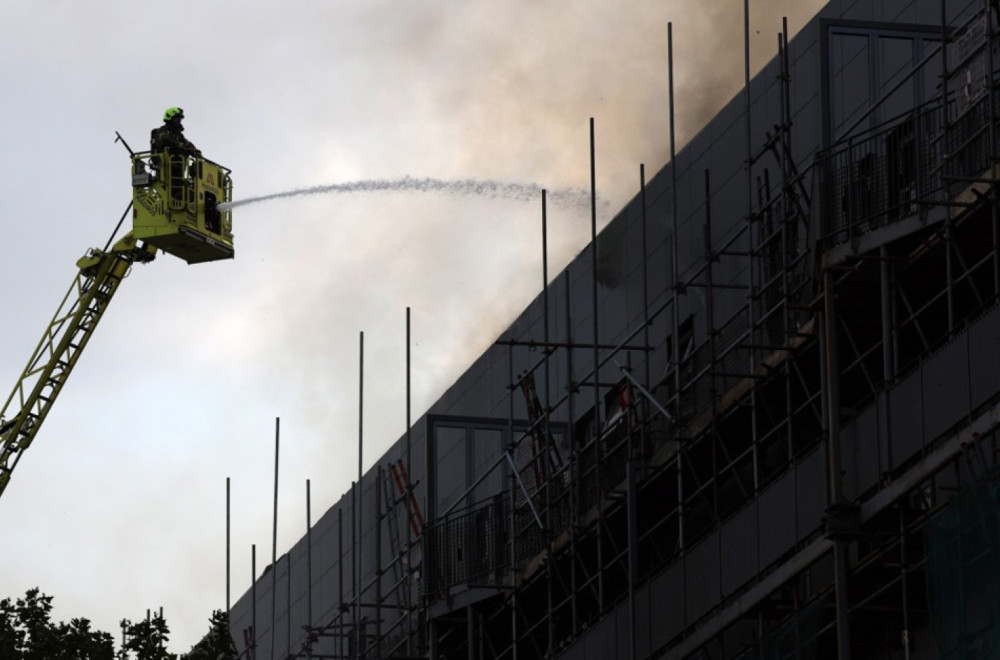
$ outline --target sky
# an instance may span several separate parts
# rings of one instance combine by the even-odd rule
[[[206,156],[232,169],[236,200],[301,188],[407,177],[516,183],[553,189],[590,189],[589,120],[594,119],[599,226],[638,192],[640,163],[649,178],[669,160],[667,22],[673,22],[677,137],[680,146],[739,90],[744,79],[742,0],[420,0],[314,0],[141,3],[130,0],[0,2],[0,276],[3,309],[0,388],[12,388],[76,273],[75,261],[90,247],[103,247],[131,198],[128,153],[115,139],[116,130],[138,152],[168,106],[184,107],[186,134]],[[36,586],[55,598],[54,619],[86,618],[117,637],[121,618],[138,619],[161,607],[172,630],[171,650],[184,653],[206,632],[211,611],[225,608],[226,478],[231,478],[233,602],[250,586],[250,544],[267,560],[271,539],[275,420],[281,418],[278,556],[305,533],[305,482],[311,482],[314,521],[348,489],[357,469],[360,336],[364,333],[364,469],[406,431],[406,308],[412,309],[412,417],[415,421],[541,290],[541,202],[461,194],[380,191],[283,198],[234,208],[235,260],[190,266],[168,255],[132,268],[32,446],[25,452],[0,503],[0,597],[16,597]],[[755,71],[776,53],[782,15],[794,33],[825,3],[821,0],[751,0],[751,67]],[[590,208],[549,205],[549,272],[553,276],[590,241]]]

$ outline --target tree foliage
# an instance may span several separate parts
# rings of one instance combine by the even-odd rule
[[[211,614],[209,632],[186,654],[178,655],[167,651],[170,631],[166,620],[158,614],[135,622],[122,619],[123,644],[116,654],[114,639],[109,633],[92,629],[90,620],[83,618],[74,618],[68,623],[55,623],[51,620],[52,598],[36,588],[27,591],[23,598],[0,600],[0,659],[5,660],[234,660],[237,654],[229,633],[227,613],[217,610]]]
[[[210,618],[210,628],[208,633],[191,649],[189,653],[182,656],[182,660],[233,660],[238,655],[232,640],[229,629],[229,621],[227,613],[220,610],[214,610]]]
[[[105,632],[92,630],[88,619],[76,618],[67,623],[55,623],[51,621],[52,599],[36,588],[28,590],[23,598],[0,600],[0,658],[15,660],[114,660],[114,644],[111,635]]]
[[[176,654],[169,653],[166,649],[169,638],[169,627],[160,613],[137,622],[132,622],[126,619],[122,620],[120,625],[123,631],[124,645],[118,657],[122,660],[177,660]]]

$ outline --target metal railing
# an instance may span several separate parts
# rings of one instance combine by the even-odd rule
[[[960,99],[951,101],[946,108],[938,100],[893,119],[865,134],[852,137],[819,154],[817,171],[820,178],[820,225],[819,248],[821,252],[902,219],[917,215],[933,205],[948,205],[956,194],[967,187],[971,179],[981,178],[990,167],[990,117],[998,115],[990,111],[990,94],[984,93],[974,100]],[[1000,97],[1000,93],[993,91],[994,104]]]
[[[421,584],[421,595],[433,601],[443,598],[451,587],[458,585],[500,586],[504,583],[505,571],[510,567],[509,520],[511,506],[509,494],[505,493],[468,509],[452,512],[429,523],[424,530],[425,574]]]

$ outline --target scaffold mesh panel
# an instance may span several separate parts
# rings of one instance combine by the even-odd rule
[[[928,523],[925,529],[927,552],[926,575],[930,607],[939,649],[939,659],[965,659],[996,658],[1000,653],[1000,474],[995,469],[982,475],[953,497],[947,506]]]

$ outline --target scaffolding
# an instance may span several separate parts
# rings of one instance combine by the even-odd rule
[[[995,550],[996,487],[984,486],[947,502],[973,476],[962,447],[977,446],[984,471],[997,462],[996,420],[1000,410],[1000,349],[987,351],[1000,326],[1000,225],[997,191],[998,119],[993,54],[997,25],[988,3],[976,2],[949,25],[943,5],[938,33],[924,30],[912,69],[804,163],[793,139],[793,82],[787,21],[777,36],[775,123],[756,132],[747,60],[745,109],[745,212],[736,222],[712,209],[721,191],[710,167],[687,177],[702,234],[699,258],[681,264],[677,157],[674,143],[672,26],[668,26],[672,160],[656,180],[662,197],[648,200],[644,167],[631,217],[643,248],[633,294],[641,310],[622,331],[607,331],[603,320],[620,312],[602,308],[601,290],[620,275],[608,258],[628,220],[626,211],[599,235],[593,204],[588,284],[567,276],[549,282],[545,196],[542,201],[543,288],[529,332],[507,332],[490,351],[506,364],[507,419],[426,416],[425,473],[414,484],[409,430],[404,456],[377,467],[371,504],[362,508],[362,475],[338,514],[338,612],[320,625],[310,622],[292,658],[528,658],[637,657],[851,658],[898,652],[908,659],[937,641],[946,657],[983,657],[995,647],[997,602],[988,621],[964,614],[978,561]],[[478,476],[455,491],[439,489],[446,428],[456,447],[487,447],[481,456],[461,455]],[[650,294],[652,210],[670,226],[666,295]],[[935,67],[942,84],[901,114],[885,119],[882,102]],[[360,511],[375,516],[368,574],[361,570]],[[343,512],[349,508],[351,549],[345,554]],[[251,631],[242,657],[251,658],[257,638]],[[594,188],[594,125],[591,119],[591,181]],[[997,591],[975,585],[984,603]],[[782,514],[771,530],[766,516]]]

